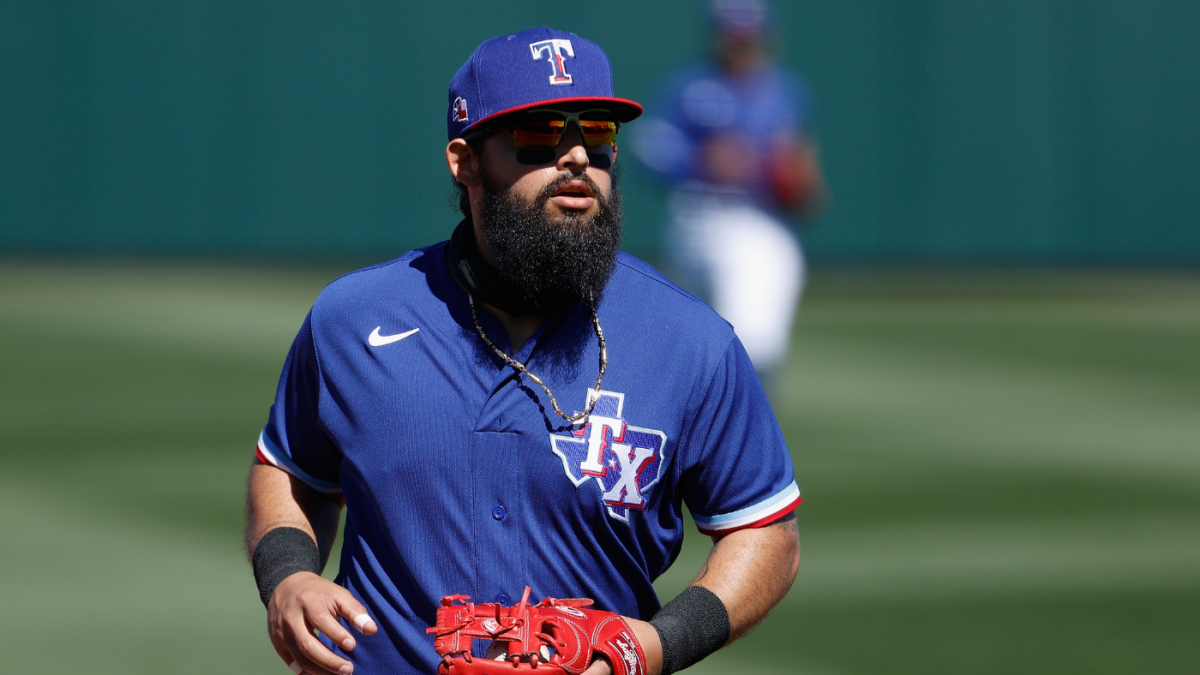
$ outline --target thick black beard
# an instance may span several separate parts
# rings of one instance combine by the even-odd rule
[[[615,172],[610,194],[606,197],[587,174],[564,173],[542,189],[531,204],[509,189],[497,186],[485,169],[482,176],[484,192],[481,208],[481,230],[491,249],[500,275],[522,304],[553,311],[590,295],[598,299],[613,270],[622,235],[623,216],[620,193]],[[586,216],[567,210],[558,222],[553,222],[546,209],[548,201],[561,186],[572,180],[584,180],[590,187],[599,207],[594,215]]]

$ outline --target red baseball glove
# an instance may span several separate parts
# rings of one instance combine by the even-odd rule
[[[456,595],[444,596],[436,617],[437,624],[426,632],[435,634],[434,647],[443,659],[438,669],[439,675],[524,675],[537,668],[548,675],[559,671],[575,675],[585,671],[597,655],[605,655],[616,675],[646,675],[646,656],[628,624],[621,616],[614,613],[584,608],[594,603],[589,599],[545,599],[535,605],[528,605],[530,588],[526,587],[520,603],[509,608],[497,603],[476,604],[467,602],[470,596]],[[474,639],[491,640],[487,658],[474,657],[471,650]]]

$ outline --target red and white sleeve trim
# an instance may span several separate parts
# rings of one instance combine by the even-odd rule
[[[693,513],[693,518],[700,532],[707,535],[727,534],[737,530],[764,526],[782,517],[796,508],[801,502],[801,493],[794,480],[789,486],[769,498],[751,506],[726,514],[711,516],[704,516]]]
[[[340,494],[342,490],[340,484],[322,480],[312,477],[301,469],[284,453],[277,448],[264,431],[260,434],[256,449],[256,454],[260,461],[284,470],[320,492],[331,494]]]

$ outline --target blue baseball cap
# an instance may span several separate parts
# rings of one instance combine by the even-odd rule
[[[727,34],[751,36],[760,35],[766,31],[771,15],[770,6],[763,0],[713,0],[710,6],[710,15],[716,30]]]
[[[542,27],[490,39],[482,43],[455,75],[449,87],[448,140],[458,138],[485,122],[504,115],[541,106],[591,104],[611,111],[618,122],[628,122],[642,114],[642,106],[633,101],[614,97],[611,68],[607,55],[597,44],[573,34]]]

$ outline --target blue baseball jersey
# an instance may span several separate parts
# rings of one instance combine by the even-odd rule
[[[290,350],[258,451],[260,458],[322,491],[344,495],[347,513],[338,581],[367,607],[382,631],[360,639],[352,654],[325,643],[366,672],[433,672],[439,659],[426,630],[443,595],[470,594],[477,602],[512,602],[528,583],[535,597],[591,597],[600,608],[647,620],[660,606],[651,583],[669,567],[682,547],[684,504],[704,533],[719,534],[771,522],[794,510],[800,499],[787,446],[750,362],[728,323],[648,265],[622,252],[596,310],[607,342],[608,366],[596,405],[586,421],[572,425],[556,415],[544,391],[501,360],[479,337],[466,296],[449,276],[442,243],[342,277],[321,292]],[[599,370],[599,347],[586,302],[552,315],[514,356],[547,383],[566,413],[585,409]],[[501,349],[509,347],[504,327],[485,311],[478,312],[483,328]]]
[[[710,64],[698,64],[685,67],[671,76],[663,86],[660,98],[636,129],[634,148],[639,159],[659,177],[671,183],[685,183],[703,181],[702,164],[698,155],[701,145],[713,134],[735,134],[743,151],[756,158],[748,163],[750,170],[739,187],[766,206],[773,206],[768,179],[753,169],[764,172],[774,143],[782,136],[811,135],[813,120],[812,97],[805,82],[775,65],[766,65],[735,77]]]

